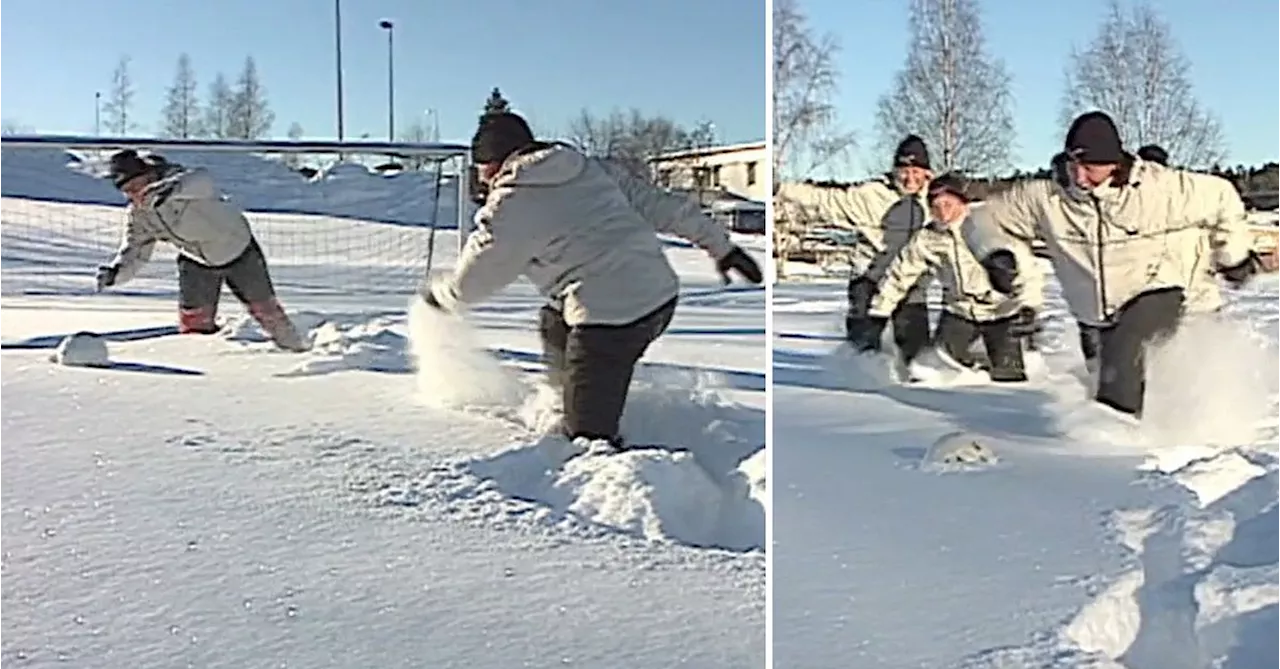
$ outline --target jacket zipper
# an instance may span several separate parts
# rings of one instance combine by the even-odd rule
[[[1106,291],[1106,278],[1104,264],[1104,223],[1103,212],[1100,199],[1095,194],[1090,194],[1097,217],[1096,234],[1097,238],[1096,247],[1096,254],[1098,285],[1098,291],[1100,315],[1104,322],[1109,319]]]

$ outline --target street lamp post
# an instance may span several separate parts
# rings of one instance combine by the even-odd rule
[[[378,26],[387,32],[388,84],[388,142],[395,142],[394,127],[394,23],[389,20],[381,20]]]
[[[337,139],[340,143],[344,138],[344,108],[342,42],[341,0],[334,0],[335,36],[336,80]]]
[[[94,133],[96,137],[101,135],[100,125],[101,117],[101,92],[95,92],[95,129]]]

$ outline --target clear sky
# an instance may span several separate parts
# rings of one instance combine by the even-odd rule
[[[402,130],[416,117],[428,124],[426,110],[437,109],[442,141],[468,141],[489,90],[498,85],[515,110],[527,114],[536,131],[557,137],[584,106],[600,114],[634,107],[691,125],[705,119],[714,123],[720,142],[746,142],[766,139],[766,36],[764,0],[343,0],[342,7],[346,136],[382,139],[387,134],[387,45],[380,19],[395,21],[396,127]],[[92,134],[94,126],[94,91],[107,92],[118,57],[130,54],[136,91],[135,110],[145,135],[157,127],[165,90],[172,81],[180,53],[191,55],[202,98],[215,74],[221,70],[233,83],[247,56],[254,55],[277,120],[271,134],[283,138],[291,122],[300,122],[308,138],[336,137],[334,1],[326,0],[6,0],[0,30],[0,107],[4,120],[49,133]]]
[[[1200,102],[1217,114],[1222,124],[1230,163],[1257,164],[1276,160],[1280,149],[1280,70],[1277,57],[1280,14],[1276,0],[1155,0],[1154,5],[1168,22],[1191,66],[1194,89]],[[1083,46],[1093,37],[1104,14],[1107,0],[1036,1],[1026,0],[981,0],[989,52],[1003,59],[1012,77],[1017,135],[1015,162],[1026,169],[1044,167],[1061,145],[1065,130],[1058,122],[1064,68],[1073,43]],[[888,89],[905,56],[907,37],[906,0],[800,0],[814,30],[833,33],[842,43],[840,63],[843,77],[838,103],[844,124],[857,132],[861,144],[845,177],[858,178],[882,169],[889,158],[874,154],[876,99]]]

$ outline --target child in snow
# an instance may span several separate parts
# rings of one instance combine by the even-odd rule
[[[307,348],[277,299],[264,255],[242,211],[222,200],[209,173],[201,168],[188,169],[155,156],[145,159],[129,148],[115,153],[110,160],[109,175],[116,187],[128,197],[129,203],[122,245],[111,262],[97,269],[97,291],[124,284],[133,278],[145,263],[149,261],[157,241],[169,242],[178,248],[179,333],[211,334],[217,331],[215,320],[224,281],[280,349],[302,351]]]
[[[956,176],[948,174],[937,177],[930,183],[927,198],[933,220],[917,231],[888,265],[867,310],[872,326],[854,345],[861,351],[874,350],[879,347],[881,334],[890,316],[920,278],[928,273],[937,277],[942,287],[944,308],[939,320],[934,340],[940,350],[958,363],[971,368],[979,365],[971,350],[980,337],[986,349],[991,380],[999,382],[1018,382],[1026,380],[1022,340],[1034,333],[1040,292],[1030,288],[1013,297],[996,292],[989,282],[984,269],[963,241],[960,228],[969,215],[969,203],[964,182]]]
[[[1274,266],[1274,258],[1264,258],[1253,251],[1242,200],[1234,186],[1221,177],[1168,168],[1143,160],[1125,151],[1113,120],[1102,112],[1089,112],[1074,120],[1064,139],[1066,180],[1026,181],[991,197],[973,215],[969,240],[997,290],[1010,292],[1016,282],[1040,271],[1034,264],[1018,263],[1034,240],[1044,241],[1066,302],[1075,319],[1100,331],[1096,349],[1100,368],[1095,396],[1097,402],[1134,417],[1142,416],[1145,392],[1145,351],[1149,346],[1174,334],[1183,315],[1187,291],[1204,259],[1203,238],[1209,236],[1208,267],[1230,285],[1241,286],[1260,270]]]
[[[607,442],[616,450],[626,447],[618,427],[634,370],[647,348],[667,329],[676,309],[679,281],[656,234],[662,232],[683,236],[711,254],[724,278],[734,271],[756,284],[764,281],[760,267],[744,250],[732,243],[723,227],[702,214],[696,202],[670,194],[627,173],[623,167],[588,157],[570,147],[536,141],[524,119],[511,112],[484,115],[472,142],[472,157],[487,195],[452,275],[423,285],[421,295],[427,305],[450,312],[485,300],[523,275],[550,301],[541,311],[539,329],[551,382],[561,388],[564,405],[563,428],[568,438]]]

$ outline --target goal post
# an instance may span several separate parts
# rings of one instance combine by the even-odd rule
[[[4,294],[81,294],[92,289],[95,266],[109,260],[119,245],[125,217],[125,199],[105,177],[110,154],[127,147],[188,168],[204,168],[211,174],[222,196],[244,210],[266,254],[281,297],[292,303],[311,298],[351,299],[353,306],[411,293],[430,268],[451,265],[472,226],[470,147],[460,144],[376,142],[208,140],[7,135],[0,143],[1,170],[0,243],[3,253],[1,289]],[[126,294],[173,294],[176,290],[176,251],[162,243],[137,279],[119,290]]]

